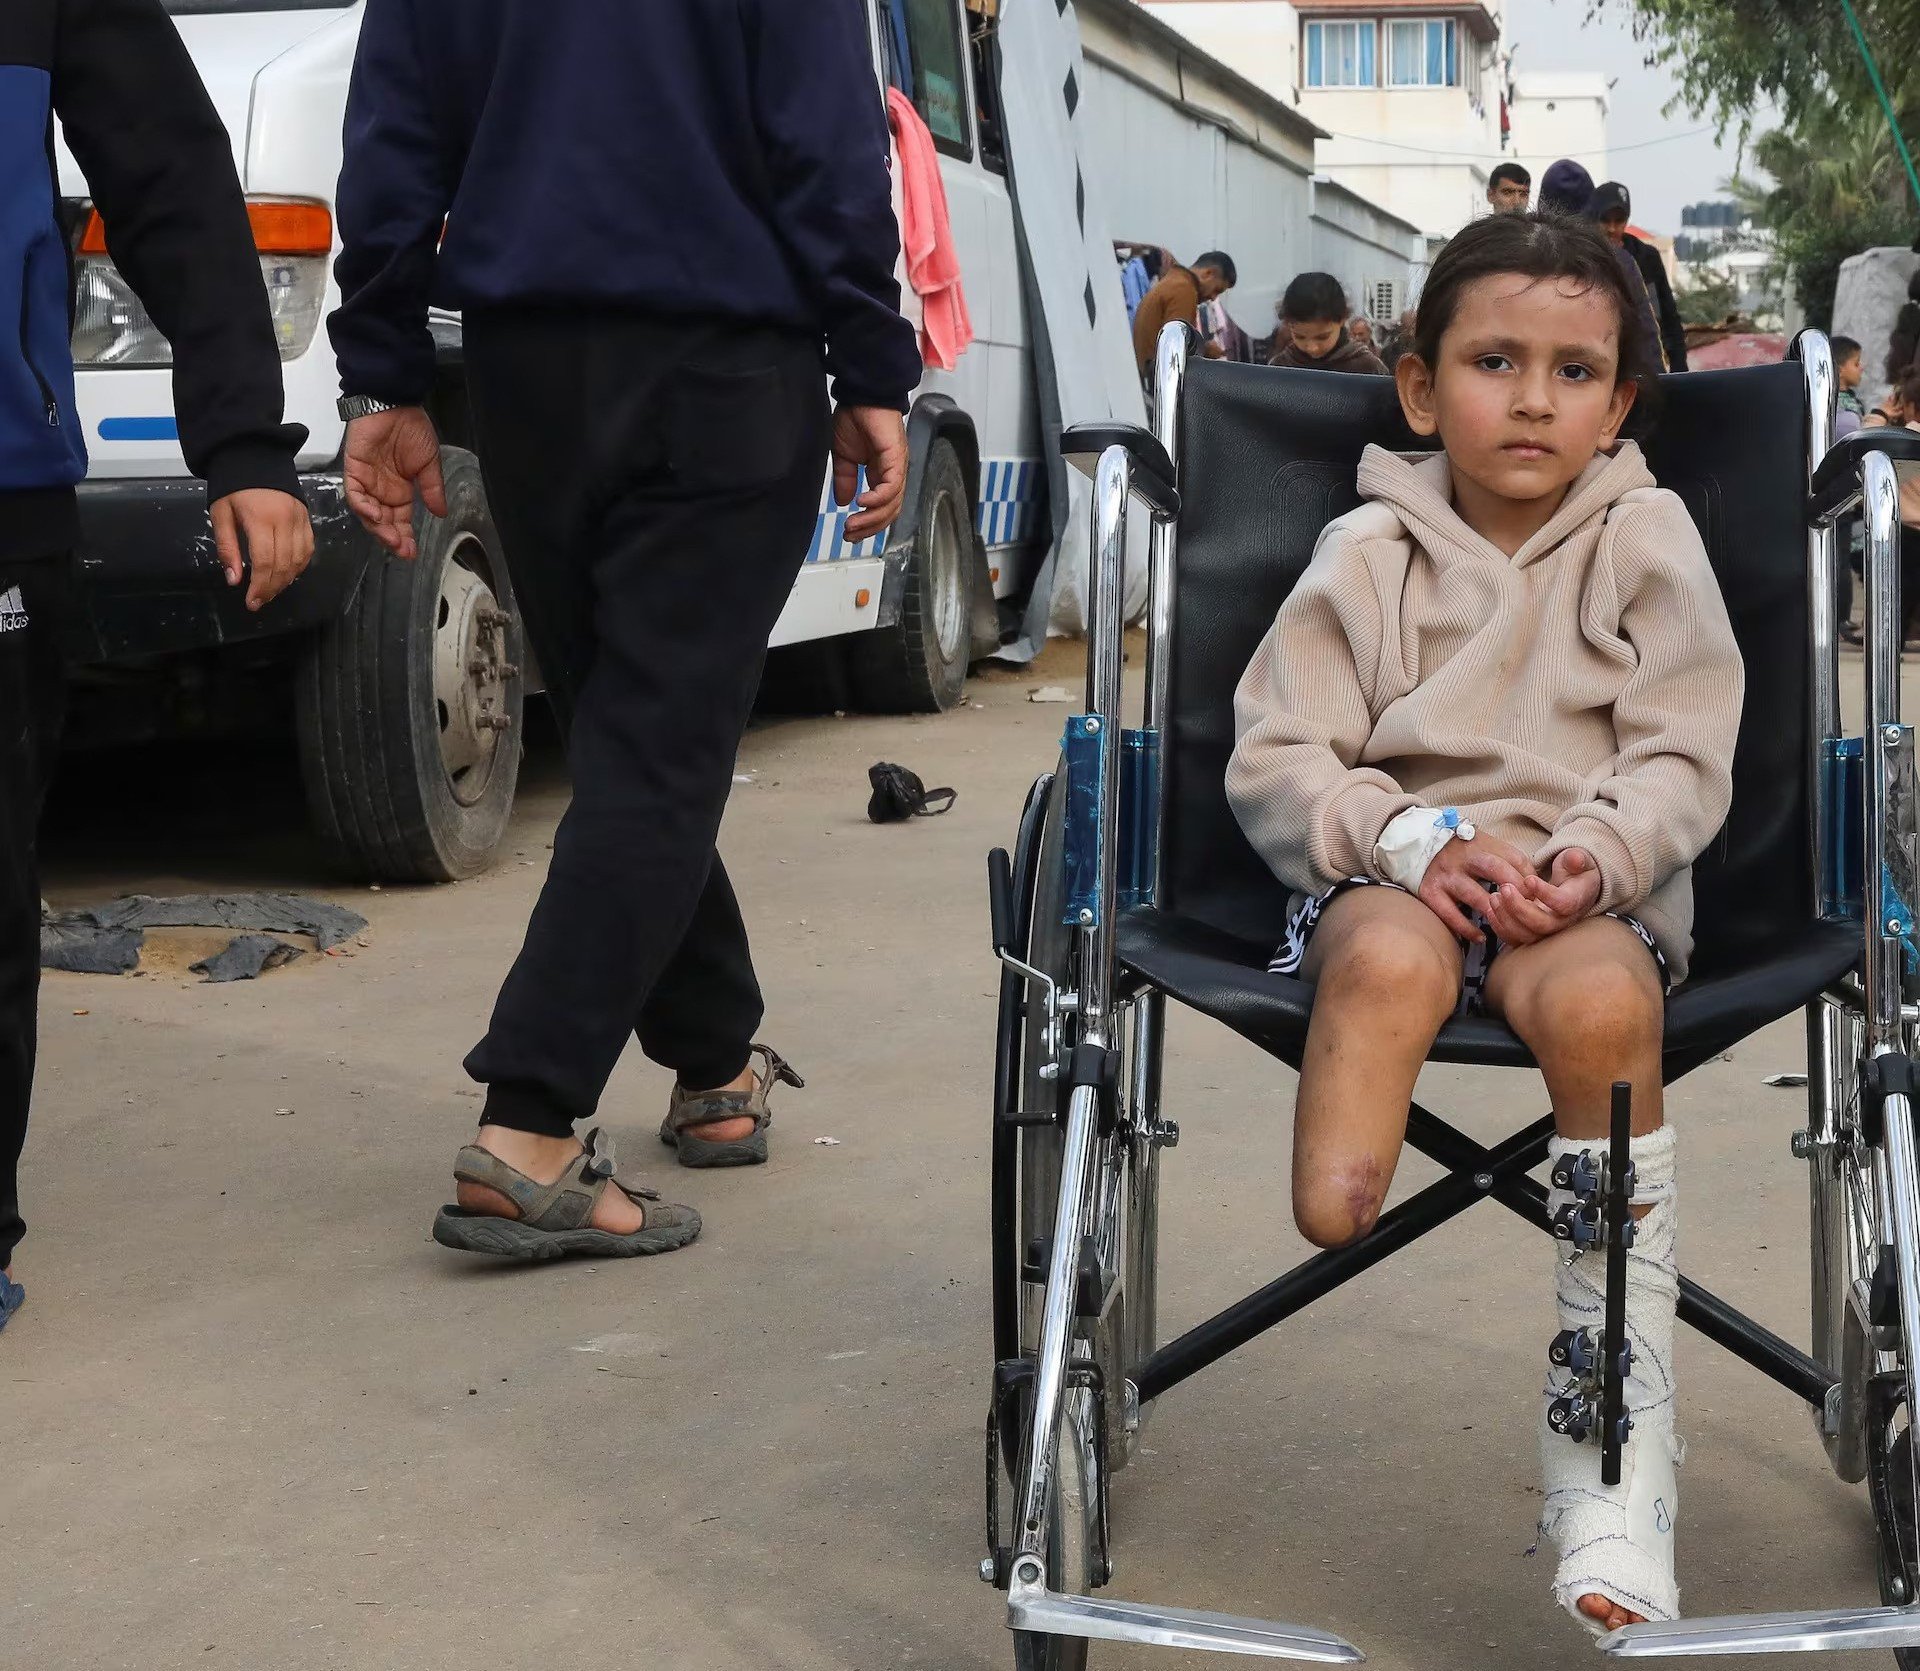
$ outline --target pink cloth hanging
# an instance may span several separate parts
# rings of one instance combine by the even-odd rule
[[[922,302],[921,348],[927,366],[952,371],[974,336],[963,292],[959,259],[953,243],[947,199],[932,135],[910,100],[899,89],[889,88],[888,103],[901,189],[901,234],[908,284]]]

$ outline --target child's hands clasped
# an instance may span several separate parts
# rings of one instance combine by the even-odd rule
[[[1585,849],[1567,849],[1556,855],[1549,876],[1542,879],[1527,856],[1510,844],[1482,832],[1470,840],[1450,840],[1428,865],[1417,895],[1459,939],[1478,944],[1486,938],[1473,919],[1476,914],[1487,920],[1503,945],[1533,944],[1590,915],[1600,896],[1601,880],[1597,864]]]
[[[1488,892],[1488,883],[1502,891],[1524,889],[1528,883],[1539,880],[1530,861],[1517,848],[1490,835],[1478,832],[1472,839],[1449,840],[1429,862],[1417,894],[1457,938],[1478,944],[1485,940],[1484,932],[1473,922],[1474,913],[1487,914],[1490,902],[1501,895]]]
[[[1484,913],[1503,945],[1532,945],[1589,916],[1600,899],[1601,881],[1598,865],[1585,849],[1568,848],[1555,855],[1549,876],[1544,879],[1530,871],[1517,886],[1502,885],[1497,893],[1489,896]]]

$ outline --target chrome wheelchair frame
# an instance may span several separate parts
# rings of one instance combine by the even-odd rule
[[[989,1549],[979,1576],[1003,1589],[1023,1671],[1072,1671],[1098,1638],[1325,1663],[1358,1663],[1361,1650],[1325,1630],[1094,1596],[1110,1575],[1105,1516],[1111,1475],[1132,1456],[1142,1420],[1160,1394],[1483,1199],[1551,1232],[1544,1187],[1528,1174],[1545,1159],[1550,1117],[1486,1148],[1415,1102],[1407,1141],[1447,1174],[1392,1208],[1359,1243],[1317,1256],[1169,1343],[1155,1341],[1154,1272],[1159,1153],[1179,1138],[1160,1108],[1165,992],[1125,975],[1115,946],[1118,914],[1155,900],[1165,819],[1158,762],[1168,720],[1180,496],[1176,467],[1191,334],[1171,325],[1158,342],[1152,433],[1115,426],[1068,432],[1065,450],[1092,479],[1094,556],[1085,712],[1067,720],[1058,780],[1042,776],[1028,798],[1015,851],[989,857],[994,947],[1003,965],[994,1102],[994,1385],[987,1437]],[[1867,1482],[1881,1551],[1883,1605],[1634,1625],[1601,1639],[1603,1651],[1625,1658],[1886,1648],[1920,1669],[1920,1481],[1907,1378],[1920,1341],[1920,1175],[1912,1059],[1920,1017],[1914,908],[1920,897],[1914,732],[1900,720],[1901,632],[1897,463],[1920,469],[1920,437],[1879,430],[1832,447],[1835,377],[1825,337],[1809,331],[1796,342],[1808,414],[1807,540],[1813,883],[1820,918],[1861,922],[1860,963],[1807,1005],[1808,1118],[1792,1149],[1810,1168],[1812,1351],[1804,1351],[1683,1277],[1679,1317],[1808,1403],[1838,1476]],[[1842,737],[1835,585],[1838,524],[1856,510],[1864,520],[1867,620],[1865,740]],[[1152,518],[1143,716],[1132,730],[1123,716],[1122,593],[1129,513],[1136,501]]]

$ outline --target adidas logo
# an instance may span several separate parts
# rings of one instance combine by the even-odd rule
[[[20,587],[17,585],[0,594],[0,634],[21,630],[29,626],[30,622]]]

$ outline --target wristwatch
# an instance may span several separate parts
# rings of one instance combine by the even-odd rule
[[[337,412],[342,421],[349,422],[355,419],[397,409],[398,403],[387,402],[368,395],[345,395],[337,400]]]

